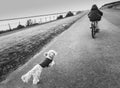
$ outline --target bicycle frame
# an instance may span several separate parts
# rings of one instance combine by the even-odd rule
[[[93,40],[95,37],[97,24],[97,21],[93,21],[92,23],[91,21],[91,27],[92,31],[91,29],[91,33]]]

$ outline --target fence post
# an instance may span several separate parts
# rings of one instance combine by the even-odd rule
[[[41,17],[39,23],[42,23],[42,19]]]
[[[49,17],[49,21],[52,21],[51,16],[51,14]]]
[[[9,30],[11,30],[11,27],[9,23],[8,22]]]
[[[19,20],[19,25],[21,25],[20,21]]]
[[[45,22],[47,22],[47,17],[45,17]]]

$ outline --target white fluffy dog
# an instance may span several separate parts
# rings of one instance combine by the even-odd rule
[[[44,53],[45,58],[46,57],[44,61],[41,63],[36,65],[29,71],[25,74],[24,75],[23,74],[21,78],[24,83],[28,83],[28,82],[32,76],[33,78],[33,84],[37,84],[39,81],[41,73],[43,68],[48,67],[52,67],[55,63],[53,60],[54,56],[57,55],[57,52],[53,50],[49,50],[49,51]]]

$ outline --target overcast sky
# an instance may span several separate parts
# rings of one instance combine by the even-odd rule
[[[69,10],[73,11],[76,11],[81,10],[90,9],[91,5],[95,3],[99,6],[103,5],[104,4],[110,2],[115,1],[117,0],[0,0],[0,19],[12,18],[17,17],[21,17],[28,16],[37,15],[46,14],[60,12],[71,11]]]

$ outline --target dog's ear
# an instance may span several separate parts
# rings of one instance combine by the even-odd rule
[[[55,53],[54,51],[55,57],[58,53],[55,51]]]
[[[48,53],[54,53],[54,55],[57,55],[57,52],[54,50],[49,50]]]
[[[46,51],[44,54],[45,58],[48,54]]]

